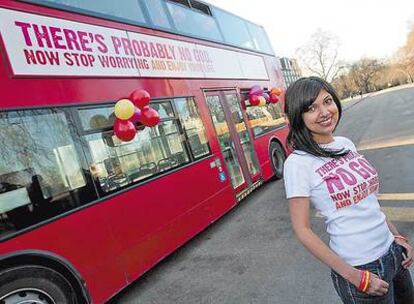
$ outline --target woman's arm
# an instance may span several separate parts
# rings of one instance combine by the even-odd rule
[[[393,222],[392,224],[387,218],[386,220],[387,224],[390,230],[393,235],[400,235],[400,234],[395,226],[394,224],[393,226]]]
[[[408,268],[412,265],[414,258],[414,251],[412,247],[409,243],[408,240],[405,240],[397,236],[401,236],[399,232],[393,223],[387,219],[386,220],[387,224],[392,234],[397,237],[395,238],[395,242],[406,249],[405,255],[406,255],[402,263],[403,268]]]
[[[354,285],[358,287],[361,279],[361,274],[359,270],[348,264],[337,255],[313,232],[310,226],[310,202],[308,197],[296,197],[289,199],[289,205],[291,220],[294,232],[301,243],[318,259],[338,273],[343,277]],[[372,274],[372,279],[367,293],[374,295],[384,295],[388,290],[388,283],[380,279],[376,275]]]

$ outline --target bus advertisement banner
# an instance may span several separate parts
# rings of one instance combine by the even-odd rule
[[[132,77],[210,78],[233,79],[247,79],[268,80],[269,77],[262,57],[246,53],[154,36],[49,17],[0,8],[0,27],[1,35],[14,75],[19,76],[67,76]]]

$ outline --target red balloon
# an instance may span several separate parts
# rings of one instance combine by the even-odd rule
[[[142,109],[141,114],[141,121],[145,126],[152,127],[156,126],[160,121],[160,117],[157,111],[149,107],[146,107]]]
[[[116,119],[114,125],[113,129],[116,136],[121,140],[126,142],[130,141],[134,138],[136,134],[136,130],[135,126],[133,122],[129,120],[124,120]]]
[[[252,106],[258,106],[260,103],[260,99],[259,97],[261,96],[257,95],[249,95],[249,101]]]
[[[278,96],[274,93],[271,93],[269,96],[269,102],[274,104],[278,102],[279,100]]]
[[[140,89],[135,89],[131,94],[129,98],[138,108],[143,109],[144,107],[149,105],[150,99],[150,95],[146,90]]]

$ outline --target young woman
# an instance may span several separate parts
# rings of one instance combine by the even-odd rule
[[[413,262],[413,249],[406,238],[402,236],[381,210],[377,198],[379,183],[377,172],[365,158],[357,152],[355,146],[349,139],[332,135],[341,118],[341,104],[332,86],[319,77],[300,78],[288,88],[285,97],[286,102],[285,111],[290,127],[288,142],[293,151],[286,161],[284,169],[285,186],[293,229],[300,242],[316,257],[331,268],[331,274],[334,286],[343,303],[414,304],[414,292],[412,280],[408,269]],[[325,220],[327,231],[330,237],[329,247],[311,230],[309,217],[310,203],[321,213]]]

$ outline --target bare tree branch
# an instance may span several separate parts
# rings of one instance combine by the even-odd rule
[[[328,81],[332,81],[336,76],[341,68],[338,59],[339,42],[336,36],[319,29],[311,36],[310,41],[302,47],[297,50],[297,56],[303,65],[312,73]]]

